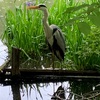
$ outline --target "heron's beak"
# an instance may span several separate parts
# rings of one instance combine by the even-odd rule
[[[38,9],[40,7],[38,6],[28,6],[27,9]]]

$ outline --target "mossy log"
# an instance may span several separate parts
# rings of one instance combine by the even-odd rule
[[[36,83],[40,82],[38,83],[43,82],[43,83],[46,82],[59,82],[63,81],[76,80],[82,80],[86,79],[84,80],[89,80],[93,79],[98,80],[100,79],[100,73],[95,71],[80,71],[64,70],[56,70],[58,69],[54,70],[45,70],[37,69],[39,70],[33,69],[19,69],[20,71],[20,77],[16,77],[19,79],[16,81],[17,80],[13,80],[13,76],[11,74],[12,70],[10,69],[5,69],[4,71],[0,73],[0,81],[1,79],[0,83],[4,82],[2,83],[7,84],[12,84],[16,82],[19,83],[17,82],[23,83],[29,83],[27,84],[32,83]],[[7,80],[5,82],[5,79],[9,79]]]

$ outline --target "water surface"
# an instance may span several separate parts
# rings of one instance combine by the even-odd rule
[[[57,89],[60,85],[61,87],[61,83],[59,82],[57,83],[44,83],[30,84],[32,85],[26,84],[22,85],[22,89],[21,87],[20,90],[21,100],[51,100],[51,98],[53,94]],[[2,86],[1,84],[0,89],[0,99],[3,100],[13,100],[13,96],[11,86]],[[62,85],[65,87],[68,87],[68,85],[69,87],[68,82],[64,82]]]
[[[1,42],[1,39],[0,42],[0,66],[4,63],[8,55],[7,51],[8,51],[6,46]]]

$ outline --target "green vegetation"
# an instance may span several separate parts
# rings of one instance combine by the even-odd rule
[[[42,44],[43,46],[44,40],[43,31],[41,23],[41,22],[42,21],[37,19],[41,18],[41,14],[38,12],[27,11],[25,6],[24,10],[23,8],[22,10],[20,6],[19,8],[16,8],[15,12],[13,12],[10,10],[7,11],[6,18],[6,25],[7,25],[4,35],[5,40],[6,38],[6,43],[10,51],[11,49],[11,47],[14,46],[18,48],[20,48],[26,52],[28,54],[33,53],[34,55],[35,56],[40,55],[40,51]]]
[[[65,61],[64,63],[66,67],[71,69],[78,70],[100,70],[100,45],[100,38],[99,40],[100,34],[100,19],[99,21],[100,15],[100,2],[97,0],[87,0],[75,2],[75,0],[70,0],[72,1],[66,0],[54,0],[54,4],[50,7],[48,8],[50,13],[49,20],[50,24],[55,24],[59,26],[63,31],[65,36],[66,44],[66,48]],[[35,59],[36,58],[44,55],[47,56],[49,52],[49,51],[44,49],[47,47],[45,40],[44,33],[43,29],[42,24],[41,18],[42,20],[42,15],[40,11],[34,10],[26,10],[26,7],[22,8],[22,6],[18,7],[20,8],[16,8],[14,12],[10,10],[7,11],[6,18],[6,27],[5,32],[3,36],[3,40],[6,40],[6,45],[8,46],[9,52],[11,51],[11,47],[13,46],[19,48],[23,51],[22,56],[23,57],[25,53],[30,59],[30,57]],[[44,52],[47,51],[47,53]]]

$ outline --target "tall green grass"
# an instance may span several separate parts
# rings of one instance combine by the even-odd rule
[[[26,10],[26,7],[22,9],[21,7],[17,8],[16,8],[15,12],[13,12],[10,10],[7,11],[6,18],[6,29],[3,37],[6,39],[6,43],[10,51],[12,46],[25,50],[24,51],[28,54],[32,54],[30,53],[35,54],[32,56],[35,56],[40,55],[40,51],[38,50],[40,50],[42,45],[43,45],[44,41],[43,29],[41,21],[41,15],[40,13],[36,11],[32,11]]]
[[[76,67],[73,68],[80,70],[80,69],[83,70],[99,70],[100,66],[99,61],[100,63],[99,57],[100,59],[100,54],[98,53],[99,51],[99,47],[97,44],[99,43],[99,41],[98,37],[100,33],[99,34],[99,29],[100,21],[98,20],[100,15],[99,4],[99,2],[97,1],[93,2],[89,2],[89,0],[88,0],[88,4],[86,1],[87,4],[83,4],[78,6],[75,6],[71,8],[67,8],[72,10],[69,11],[73,14],[70,15],[73,15],[74,13],[74,17],[73,16],[70,17],[73,17],[71,20],[69,20],[68,24],[72,23],[71,24],[71,25],[67,27],[71,28],[67,30],[69,31],[68,34],[67,38],[68,40],[68,44],[69,48],[68,49],[69,51],[67,55],[69,56],[68,60],[69,58]],[[94,46],[91,46],[92,45]],[[96,46],[97,45],[97,48]]]
[[[100,40],[98,38],[100,33],[100,29],[99,27],[100,23],[99,19],[100,13],[99,1],[97,0],[84,0],[84,2],[79,1],[77,2],[74,0],[68,1],[70,0],[54,0],[54,2],[52,6],[48,8],[49,12],[49,23],[58,25],[62,30],[65,36],[66,45],[65,62],[65,66],[68,67],[72,68],[76,70],[80,70],[93,69],[98,70],[100,66],[99,61],[100,63],[100,57],[99,48],[100,50],[99,44]],[[42,15],[40,11],[34,10],[26,10],[26,7],[22,9],[20,5],[20,7],[15,9],[15,13],[10,10],[7,11],[6,18],[6,27],[5,32],[3,36],[4,41],[5,40],[10,52],[12,46],[14,46],[18,48],[21,48],[25,54],[26,53],[29,57],[31,55],[35,58],[38,56],[45,55],[45,51],[44,50],[46,47],[45,39],[44,34],[43,27],[41,19],[42,19]]]

